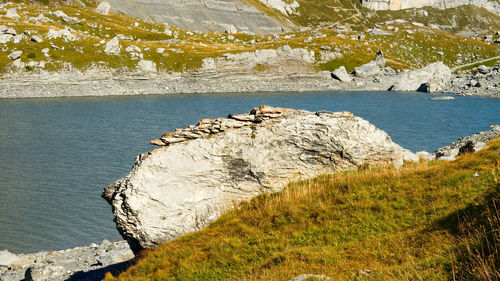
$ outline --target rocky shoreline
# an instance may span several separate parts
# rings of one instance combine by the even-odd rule
[[[397,83],[399,79],[412,71],[398,71],[385,67],[377,74],[365,77],[353,75],[349,81],[342,82],[334,78],[331,72],[326,71],[313,73],[309,72],[294,72],[285,74],[244,72],[240,73],[199,72],[164,74],[154,74],[132,73],[118,75],[104,72],[84,73],[64,73],[14,77],[0,79],[0,98],[32,98],[55,97],[108,96],[125,96],[159,94],[237,93],[268,92],[302,92],[325,91],[387,91]],[[453,75],[445,86],[439,88],[435,93],[451,93],[464,96],[482,96],[496,98],[500,98],[500,73],[498,67],[493,68],[486,68],[482,71]]]
[[[126,241],[111,242],[105,240],[98,244],[93,244],[86,246],[57,251],[44,251],[36,253],[15,255],[5,250],[0,252],[0,281],[17,281],[21,280],[32,281],[92,280],[102,280],[106,272],[120,271],[126,269],[132,262],[134,255],[130,249]]]

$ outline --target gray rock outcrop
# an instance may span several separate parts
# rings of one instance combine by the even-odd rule
[[[4,44],[8,42],[12,41],[12,40],[14,36],[13,36],[9,34],[0,34],[0,44]]]
[[[63,38],[66,42],[70,41],[74,41],[78,39],[78,36],[72,33],[71,30],[67,29],[63,29],[59,30],[49,29],[49,30],[46,35],[48,39],[52,39]]]
[[[440,9],[445,9],[457,7],[463,5],[473,5],[478,7],[482,7],[495,14],[500,15],[500,5],[497,1],[483,0],[361,0],[362,6],[374,10],[397,10],[415,8],[419,8],[427,6]]]
[[[57,10],[53,12],[52,11],[52,16],[57,17],[70,24],[77,24],[81,23],[81,20],[75,17],[71,17],[66,14],[62,11],[61,10]]]
[[[112,7],[111,10],[120,13],[124,13],[130,16],[167,24],[185,29],[206,32],[206,31],[227,32],[231,33],[236,32],[251,32],[257,34],[266,34],[282,32],[282,28],[293,28],[296,26],[290,22],[285,22],[285,26],[281,22],[259,10],[246,2],[241,0],[208,0],[204,1],[188,0],[155,1],[149,0],[130,0],[126,1],[118,0],[108,0]]]
[[[33,43],[34,42],[38,43],[43,42],[43,38],[41,36],[37,35],[33,35],[30,39]]]
[[[433,92],[441,92],[446,89],[452,78],[452,73],[449,67],[441,62],[436,62],[426,66],[426,67],[403,73],[391,88],[392,91],[410,91]]]
[[[111,5],[106,1],[102,1],[98,6],[95,11],[100,14],[104,15],[108,15],[111,8]]]
[[[121,51],[121,45],[118,39],[116,37],[112,39],[105,44],[104,52],[109,55],[119,55]]]
[[[344,66],[342,66],[335,70],[331,73],[332,77],[333,78],[338,80],[342,82],[351,82],[352,80],[351,76],[350,75],[346,70]]]
[[[487,142],[493,139],[500,137],[500,125],[492,125],[491,130],[478,133],[468,136],[461,138],[455,142],[451,144],[436,150],[436,159],[443,160],[454,160],[458,156],[467,153],[476,152],[485,148]]]
[[[384,57],[382,52],[380,50],[376,53],[376,56],[375,60],[374,60],[355,68],[354,74],[359,77],[364,78],[366,78],[371,77],[380,73],[384,68],[386,61]]]
[[[16,12],[16,10],[14,9],[8,9],[6,12],[5,17],[12,18],[16,19],[20,17]]]
[[[11,52],[8,56],[8,58],[12,60],[16,60],[20,58],[22,54],[22,51],[18,50],[16,51]]]
[[[0,251],[0,281],[20,281],[22,280],[49,281],[80,280],[93,281],[103,280],[105,273],[114,270],[122,270],[126,268],[130,260],[135,258],[126,241],[110,242],[105,240],[98,244],[92,244],[88,246],[49,252],[45,251],[30,254],[8,255],[16,257],[14,259],[10,258],[8,263],[2,263],[5,251]]]
[[[291,181],[309,178],[328,173],[371,165],[384,164],[402,165],[404,160],[418,161],[416,155],[394,143],[387,134],[366,121],[347,112],[314,112],[262,106],[244,114],[231,115],[227,118],[203,119],[198,124],[166,134],[151,142],[162,147],[138,156],[131,172],[125,177],[106,187],[102,195],[112,206],[118,230],[134,251],[155,247],[180,235],[198,230],[212,222],[229,209],[260,194],[280,191]]]
[[[139,70],[143,71],[141,72],[146,72],[153,73],[157,72],[157,67],[155,62],[148,60],[141,60],[140,62],[139,60],[137,67],[138,65]]]
[[[381,72],[381,68],[378,65],[376,61],[372,61],[368,63],[367,63],[355,68],[355,75],[362,78],[365,78],[373,76]]]
[[[386,61],[386,60],[383,55],[383,52],[379,50],[376,54],[375,62],[380,69],[383,69],[385,67]]]
[[[218,70],[227,71],[236,69],[240,71],[243,69],[251,69],[258,65],[271,65],[273,66],[287,64],[309,65],[315,63],[315,56],[314,51],[311,51],[304,48],[291,48],[288,44],[275,49],[262,49],[251,52],[246,52],[234,54],[229,53],[225,54],[220,57],[213,58],[211,57],[203,59],[201,70],[206,71],[211,71]]]
[[[3,250],[1,251],[0,252],[0,267],[10,267],[11,265],[19,260],[19,257],[16,255],[12,253],[11,253],[7,250]]]

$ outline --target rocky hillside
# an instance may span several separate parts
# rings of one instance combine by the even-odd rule
[[[281,23],[276,19],[265,14],[249,4],[240,0],[215,0],[197,1],[193,0],[177,1],[140,1],[132,0],[128,1],[116,0],[108,0],[115,12],[120,12],[133,17],[137,17],[171,25],[185,29],[205,32],[209,31],[235,33],[239,32],[251,34],[266,34],[282,32],[282,28],[296,28],[291,22]]]
[[[378,50],[382,50],[387,60],[387,66],[397,69],[412,67],[421,67],[435,61],[442,61],[450,67],[497,56],[499,36],[496,32],[482,33],[473,38],[460,36],[445,31],[443,26],[398,20],[383,21],[368,29],[356,30],[346,25],[338,24],[299,31],[262,36],[239,33],[222,33],[189,31],[172,26],[119,15],[92,7],[52,7],[10,3],[2,4],[0,12],[0,72],[8,77],[19,76],[48,75],[52,72],[84,72],[94,76],[104,77],[118,73],[155,73],[202,72],[275,73],[331,71],[343,65],[351,72],[355,67],[372,60]],[[79,74],[75,77],[85,77]]]
[[[500,3],[496,1],[482,0],[471,0],[473,1],[465,0],[420,0],[416,1],[404,0],[362,0],[362,6],[370,9],[377,10],[397,10],[413,8],[419,8],[427,6],[439,9],[444,9],[453,8],[464,5],[472,5],[478,7],[482,7],[491,12],[497,15],[500,15]]]
[[[456,32],[466,30],[496,29],[500,19],[500,4],[494,0],[455,0],[385,1],[333,0],[295,0],[291,1],[279,0],[227,0],[223,1],[209,0],[201,2],[192,0],[179,2],[175,0],[166,1],[108,0],[114,11],[137,17],[196,31],[241,32],[261,34],[272,33],[283,30],[299,30],[304,27],[314,27],[320,24],[343,24],[355,29],[366,29],[384,21],[400,19],[438,25],[447,26],[447,30]],[[423,7],[429,7],[424,10],[398,10]],[[393,10],[383,12],[372,10]]]

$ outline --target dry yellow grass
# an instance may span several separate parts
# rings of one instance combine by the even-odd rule
[[[107,280],[287,280],[304,273],[325,274],[336,280],[496,280],[500,279],[499,262],[499,228],[498,204],[500,196],[500,138],[490,143],[489,149],[475,154],[465,155],[452,162],[433,161],[407,165],[398,170],[388,167],[381,167],[322,176],[315,179],[291,184],[280,193],[261,196],[226,214],[210,226],[198,232],[182,236],[152,251],[145,251],[135,265],[117,278],[108,273]]]

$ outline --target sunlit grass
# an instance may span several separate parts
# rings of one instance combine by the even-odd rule
[[[260,196],[223,216],[210,226],[198,232],[182,236],[152,251],[144,252],[137,264],[121,275],[118,280],[287,280],[304,273],[325,274],[337,280],[497,280],[499,275],[498,254],[498,210],[491,204],[498,204],[500,188],[500,139],[490,143],[489,149],[475,154],[465,155],[452,162],[432,161],[406,165],[399,170],[385,167],[339,173],[290,184],[280,193]],[[497,279],[480,279],[485,270]],[[116,279],[108,273],[107,281]],[[367,275],[359,272],[367,270],[372,273]],[[482,266],[481,261],[489,266]]]

